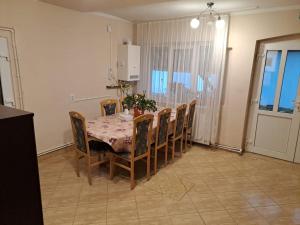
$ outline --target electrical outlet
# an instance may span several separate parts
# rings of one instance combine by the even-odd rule
[[[112,32],[112,28],[110,24],[108,24],[107,27],[107,32],[111,33]]]
[[[70,97],[70,102],[74,102],[75,100],[75,95],[74,94],[70,94],[69,99]]]

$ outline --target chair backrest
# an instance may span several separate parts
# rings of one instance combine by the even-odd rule
[[[116,114],[118,110],[117,108],[118,104],[118,100],[116,99],[108,99],[104,100],[100,102],[101,114],[103,116],[107,116]]]
[[[88,153],[89,152],[89,148],[87,134],[86,130],[85,119],[80,113],[71,111],[73,112],[69,112],[70,117],[71,121],[73,136],[74,141],[76,148],[80,151],[84,153]]]
[[[183,133],[185,120],[186,114],[187,105],[185,104],[178,106],[176,110],[176,117],[174,129],[174,134],[175,138],[176,138],[182,135]]]
[[[119,108],[120,112],[124,112],[125,108],[124,107],[124,98],[120,98],[119,101],[120,110]]]
[[[188,119],[187,124],[187,128],[190,129],[192,128],[194,117],[196,104],[196,100],[193,100],[189,105]]]
[[[152,132],[153,120],[154,116],[150,114],[146,114],[148,115],[142,115],[134,119],[133,123],[134,123],[133,135],[132,146],[132,151],[131,153],[132,157],[137,157],[146,153],[151,150],[150,149],[151,142],[152,136]]]
[[[155,143],[156,147],[167,143],[168,141],[168,131],[171,114],[171,109],[169,108],[168,108],[161,110],[158,114],[157,128],[156,133],[156,138]]]

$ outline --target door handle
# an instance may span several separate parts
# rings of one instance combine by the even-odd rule
[[[293,102],[295,106],[300,105],[300,100],[295,100],[297,101],[293,100],[292,102]]]
[[[300,113],[300,100],[294,100],[291,102],[293,102],[295,107],[298,113],[299,111]]]

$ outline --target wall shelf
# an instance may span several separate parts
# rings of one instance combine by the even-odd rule
[[[116,85],[112,86],[106,86],[107,89],[120,89],[122,87],[119,85]]]

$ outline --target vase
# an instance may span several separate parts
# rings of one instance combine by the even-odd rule
[[[144,110],[141,110],[136,107],[134,107],[134,118],[138,117],[139,116],[144,114]]]

